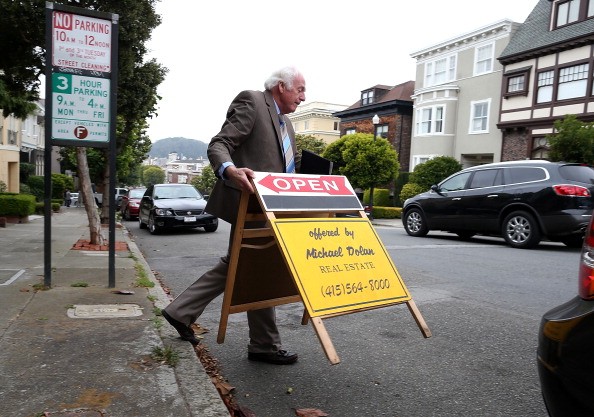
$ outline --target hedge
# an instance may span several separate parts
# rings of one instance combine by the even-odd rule
[[[390,219],[401,218],[402,208],[398,207],[388,207],[374,206],[372,212],[374,219]]]
[[[22,194],[4,193],[0,195],[0,216],[13,216],[24,217],[35,213],[35,196],[27,194]]]

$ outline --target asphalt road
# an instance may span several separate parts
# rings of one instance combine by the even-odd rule
[[[333,417],[427,417],[431,416],[514,417],[543,417],[547,415],[540,393],[535,358],[539,320],[546,310],[574,296],[576,292],[579,251],[555,243],[544,243],[534,250],[510,249],[501,239],[479,238],[463,241],[443,233],[432,233],[426,238],[410,238],[401,228],[377,227],[378,233],[433,334],[431,338],[425,340],[405,305],[400,305],[332,318],[324,321],[342,363],[333,366],[328,362],[311,326],[300,324],[304,306],[293,304],[277,307],[277,319],[285,347],[300,354],[299,362],[291,366],[276,366],[251,362],[246,359],[247,323],[244,313],[231,314],[224,344],[216,344],[222,297],[214,300],[198,322],[210,330],[203,341],[220,362],[223,374],[234,388],[237,401],[259,417],[295,416],[294,408],[318,408]],[[228,239],[228,225],[222,222],[218,232],[184,231],[153,236],[130,221],[128,226],[151,267],[177,295],[216,262],[225,250]]]

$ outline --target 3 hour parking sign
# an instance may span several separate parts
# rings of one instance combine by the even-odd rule
[[[109,108],[110,98],[110,80],[105,78],[88,77],[72,74],[52,73],[52,139],[85,140],[96,142],[108,142],[109,138],[110,114]]]

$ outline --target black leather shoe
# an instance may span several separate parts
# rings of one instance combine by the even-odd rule
[[[191,328],[178,321],[173,318],[164,310],[161,311],[163,317],[176,329],[179,334],[181,339],[190,342],[193,346],[199,345],[200,341],[195,335]]]
[[[258,353],[248,352],[248,359],[252,361],[257,361],[280,365],[286,365],[295,363],[298,359],[298,355],[295,353],[291,353],[285,350],[279,350],[275,352]]]

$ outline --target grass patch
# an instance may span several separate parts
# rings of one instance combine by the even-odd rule
[[[69,285],[72,287],[88,287],[89,285],[88,283],[84,282],[76,282]]]
[[[134,284],[138,287],[153,288],[156,284],[152,281],[151,281],[146,272],[141,264],[137,263],[136,262],[135,267],[135,268],[137,276],[136,284]]]
[[[151,357],[156,361],[165,363],[170,366],[175,367],[179,361],[179,355],[171,346],[167,346],[163,348],[157,346],[152,349]]]
[[[150,319],[153,323],[156,329],[159,330],[163,327],[163,320],[162,320],[158,317],[154,317]]]
[[[43,283],[33,284],[32,288],[37,291],[45,291],[50,289],[51,288],[47,286]]]
[[[158,297],[157,297],[153,295],[148,295],[147,298],[149,301],[154,302],[156,301]]]

